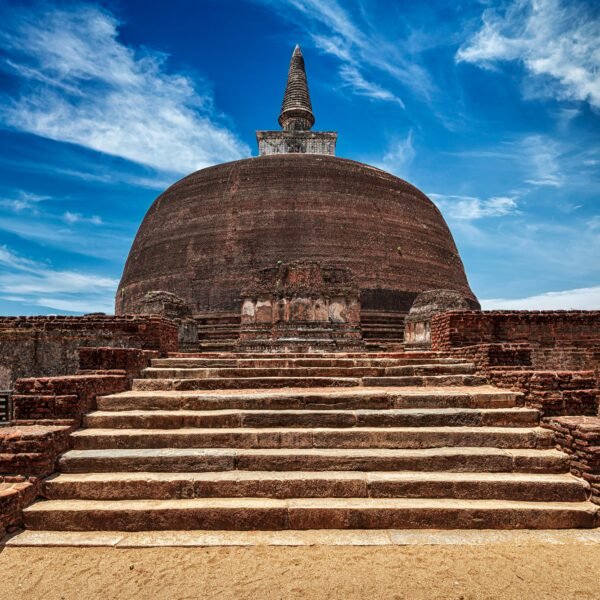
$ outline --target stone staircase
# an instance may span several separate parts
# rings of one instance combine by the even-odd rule
[[[181,354],[155,360],[131,391],[99,398],[96,411],[86,416],[85,427],[72,434],[73,449],[61,456],[58,473],[44,482],[43,499],[24,511],[28,529],[69,531],[354,529],[415,528],[555,528],[596,527],[596,506],[588,502],[588,484],[569,475],[567,456],[553,449],[550,431],[540,428],[538,411],[517,406],[518,394],[487,385],[484,379],[475,375],[473,365],[433,352],[257,355],[225,353]]]

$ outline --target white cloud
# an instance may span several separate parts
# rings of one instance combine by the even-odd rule
[[[0,297],[6,300],[17,301],[32,305],[71,312],[113,312],[113,300],[118,280],[108,277],[71,271],[57,270],[46,264],[23,257],[4,246],[0,246],[0,263],[4,268],[0,275]]]
[[[238,159],[249,154],[249,148],[219,120],[212,106],[212,94],[197,89],[195,81],[188,75],[170,72],[167,67],[167,56],[156,51],[134,49],[123,44],[118,37],[119,22],[110,12],[92,4],[75,4],[68,7],[43,7],[14,9],[3,25],[4,33],[0,34],[0,45],[7,57],[4,67],[21,80],[20,96],[1,105],[0,118],[10,127],[55,140],[77,144],[162,170],[178,173],[185,173],[220,162]]]
[[[518,204],[515,198],[503,196],[489,198],[484,200],[476,197],[456,195],[443,195],[430,192],[429,196],[440,209],[447,218],[459,220],[473,220],[492,217],[501,217],[518,214]]]
[[[103,223],[102,218],[96,215],[90,217],[86,217],[79,213],[75,213],[68,211],[66,211],[63,216],[63,220],[69,224],[83,223],[87,223],[97,225],[102,225]]]
[[[553,292],[549,292],[524,298],[516,299],[497,299],[481,300],[482,310],[600,310],[600,286],[582,288]]]
[[[529,135],[519,142],[520,148],[518,152],[530,162],[532,176],[524,182],[532,185],[541,186],[561,187],[565,181],[560,169],[559,162],[562,151],[560,144],[547,136],[537,135]]]
[[[459,49],[456,56],[458,62],[469,62],[489,68],[500,61],[520,61],[537,84],[537,94],[554,96],[560,99],[586,101],[595,108],[600,108],[600,73],[598,69],[600,62],[600,21],[581,1],[563,2],[559,0],[515,0],[501,15],[494,9],[486,9],[483,14],[483,26],[472,38]]]
[[[43,201],[51,199],[50,197],[31,193],[23,191],[19,191],[14,197],[4,198],[0,198],[0,206],[7,208],[12,211],[18,213],[27,210],[37,214],[37,204]]]
[[[342,4],[336,0],[255,0],[276,10],[289,21],[295,24],[301,23],[306,29],[311,40],[317,48],[341,61],[339,73],[342,80],[355,94],[404,106],[402,99],[395,93],[373,80],[375,77],[383,75],[411,90],[422,97],[429,99],[434,86],[427,71],[418,64],[414,57],[406,57],[406,47],[397,38],[391,41],[383,37],[366,23],[357,24],[347,7],[347,3]],[[361,14],[366,17],[364,10]]]
[[[389,91],[375,83],[366,80],[357,68],[352,65],[343,65],[340,69],[340,75],[345,84],[352,88],[357,95],[362,95],[377,100],[389,101],[398,103],[403,108],[405,108],[404,102],[398,97]]]
[[[415,156],[415,151],[413,143],[413,132],[411,129],[405,138],[397,138],[390,143],[381,161],[374,165],[384,170],[402,176],[407,176],[406,172],[407,168],[412,162]]]

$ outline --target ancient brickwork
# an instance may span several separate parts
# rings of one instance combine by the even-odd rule
[[[544,417],[563,415],[596,415],[598,411],[599,394],[598,369],[600,362],[600,312],[566,311],[498,311],[488,312],[462,311],[434,315],[431,324],[433,349],[450,351],[452,355],[473,362],[477,367],[478,372],[487,376],[490,382],[502,387],[523,393],[525,405],[539,409]]]
[[[600,505],[600,417],[574,416],[551,419],[545,426],[551,429],[554,433],[557,448],[567,453],[570,457],[570,467],[571,473],[586,480],[591,485],[591,501]]]
[[[60,422],[76,426],[80,424],[82,415],[95,408],[97,396],[120,392],[129,389],[129,381],[126,371],[115,371],[111,373],[78,375],[42,378],[24,378],[16,381],[13,399],[13,422],[21,423],[34,422]]]
[[[452,350],[458,347],[484,343],[511,342],[521,342],[536,346],[548,348],[559,347],[566,348],[571,347],[588,349],[588,357],[597,357],[600,349],[600,311],[463,311],[444,313],[433,317],[431,326],[432,350]]]
[[[540,410],[542,417],[547,417],[563,415],[597,415],[600,396],[594,371],[544,371],[525,368],[517,369],[506,367],[502,369],[490,369],[485,372],[489,382],[499,387],[523,393],[522,402],[526,406]]]
[[[80,374],[107,374],[106,371],[124,371],[129,381],[140,377],[143,370],[151,365],[151,360],[160,356],[159,351],[147,350],[143,350],[135,348],[121,348],[102,347],[98,348],[79,348],[79,370]]]
[[[3,478],[0,474],[0,541],[6,533],[9,533],[21,527],[23,521],[22,512],[25,507],[32,503],[37,495],[37,486],[28,481],[3,481]]]
[[[54,470],[57,457],[69,448],[71,427],[65,426],[45,426],[37,425],[25,426],[19,425],[0,429],[0,475],[5,481],[11,479],[45,477],[51,474]]]
[[[134,241],[117,294],[116,308],[119,314],[139,313],[145,293],[159,288],[177,294],[195,313],[240,311],[240,295],[257,271],[277,266],[278,261],[313,260],[351,270],[360,289],[362,307],[367,310],[407,312],[419,292],[432,289],[451,289],[473,299],[456,246],[440,212],[426,196],[409,183],[377,169],[356,162],[333,157],[304,154],[283,154],[248,159],[203,169],[179,181],[160,196],[149,210]]]
[[[178,349],[177,336],[177,327],[170,321],[160,317],[88,315],[81,317],[52,316],[44,317],[0,317],[0,389],[10,389],[18,377],[53,376],[77,372],[78,364],[78,349],[83,346],[105,346],[138,348],[158,351],[162,354]]]

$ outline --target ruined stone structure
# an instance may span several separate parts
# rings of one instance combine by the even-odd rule
[[[371,166],[333,157],[336,133],[316,133],[302,55],[295,49],[277,132],[258,132],[260,156],[198,171],[172,186],[150,207],[131,250],[116,299],[118,316],[0,319],[0,377],[11,386],[10,426],[0,428],[0,534],[25,525],[38,545],[65,531],[354,529],[443,528],[590,528],[599,526],[600,484],[600,312],[482,312],[468,284],[458,252],[443,217],[430,200],[410,184]]]
[[[344,351],[363,349],[363,343],[360,328],[360,292],[349,270],[325,267],[319,263],[308,261],[297,261],[289,264],[280,263],[275,269],[266,269],[256,274],[255,280],[243,294],[241,328],[239,348],[245,350],[265,350],[271,352],[291,351],[340,350]]]

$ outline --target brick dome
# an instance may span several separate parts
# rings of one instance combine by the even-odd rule
[[[423,193],[405,181],[371,166],[330,156],[310,154],[275,154],[223,164],[198,171],[177,182],[158,197],[147,213],[134,240],[117,293],[116,310],[118,314],[138,313],[146,292],[160,290],[173,293],[183,299],[194,312],[238,310],[241,292],[257,270],[276,266],[278,261],[313,260],[335,267],[349,268],[360,287],[363,309],[406,312],[419,292],[435,289],[455,290],[476,301],[468,283],[461,260],[451,234],[439,210]]]

